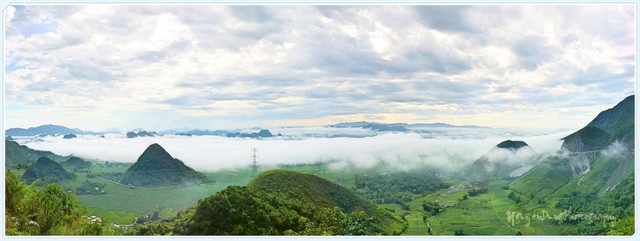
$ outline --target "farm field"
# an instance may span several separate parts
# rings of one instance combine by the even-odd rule
[[[66,190],[72,190],[81,186],[83,182],[87,181],[106,185],[103,189],[104,194],[94,194],[78,195],[78,199],[88,208],[88,214],[99,216],[109,222],[120,224],[131,224],[137,216],[155,211],[159,211],[162,217],[166,218],[175,216],[178,211],[194,206],[198,200],[214,194],[230,185],[244,185],[249,182],[252,176],[251,170],[233,170],[204,173],[211,182],[204,184],[184,187],[180,186],[166,187],[139,187],[131,188],[126,185],[104,178],[100,176],[88,177],[86,173],[81,173],[75,172],[77,176],[75,180],[61,182],[60,185]],[[102,167],[98,167],[91,171],[121,171],[116,168],[107,169]]]

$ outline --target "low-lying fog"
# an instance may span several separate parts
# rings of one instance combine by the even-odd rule
[[[425,164],[450,170],[454,170],[474,161],[500,142],[508,139],[525,141],[537,154],[559,150],[562,138],[571,132],[564,132],[540,135],[505,132],[500,132],[492,129],[486,130],[451,131],[449,135],[444,131],[435,138],[415,133],[385,133],[359,138],[324,138],[320,137],[300,138],[284,137],[260,139],[234,138],[215,136],[179,136],[169,135],[154,137],[142,137],[129,139],[119,135],[109,135],[104,138],[88,135],[81,135],[73,139],[64,139],[60,136],[39,137],[38,139],[18,139],[19,143],[38,150],[48,150],[60,155],[74,155],[88,159],[121,162],[134,162],[150,144],[157,143],[164,147],[171,155],[197,170],[210,171],[231,168],[247,167],[251,162],[251,148],[258,148],[258,161],[261,166],[273,166],[279,164],[302,164],[323,161],[333,161],[332,167],[339,168],[352,164],[357,167],[370,167],[380,162],[387,162],[401,171]]]

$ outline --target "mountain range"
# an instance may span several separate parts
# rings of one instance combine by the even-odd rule
[[[474,125],[466,125],[458,126],[445,123],[417,123],[413,124],[401,123],[381,123],[373,122],[362,121],[358,122],[346,122],[330,125],[327,127],[342,128],[360,128],[376,130],[381,131],[407,131],[407,129],[418,128],[487,128],[483,127]]]
[[[22,128],[11,128],[6,130],[5,136],[25,136],[48,135],[57,135],[78,134],[82,134],[85,132],[76,128],[72,129],[64,126],[48,124],[49,125],[43,125],[36,127],[31,127],[26,129]]]
[[[602,150],[615,142],[619,142],[628,148],[633,148],[634,142],[634,95],[631,95],[612,108],[601,112],[585,127],[563,138],[562,148],[574,152],[580,152]]]
[[[629,96],[612,108],[602,112],[591,121],[588,125],[576,132],[571,134],[563,139],[562,150],[554,155],[549,155],[528,171],[520,176],[511,183],[510,188],[526,195],[539,198],[578,191],[587,195],[596,195],[601,196],[614,189],[624,178],[633,178],[634,166],[634,151],[633,147],[634,139],[634,96]]]

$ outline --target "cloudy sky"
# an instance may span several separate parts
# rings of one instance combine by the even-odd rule
[[[51,123],[92,130],[144,128],[154,130],[185,127],[215,129],[296,125],[323,125],[346,121],[359,121],[468,124],[511,129],[575,129],[585,125],[601,111],[611,107],[635,91],[635,9],[633,5],[529,6],[525,5],[493,6],[138,6],[36,6],[10,6],[4,11],[5,105],[5,127],[28,127]]]

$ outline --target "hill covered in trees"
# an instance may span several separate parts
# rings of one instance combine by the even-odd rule
[[[68,172],[58,163],[46,157],[40,157],[38,161],[25,171],[21,178],[29,184],[39,179],[44,183],[52,183],[75,178],[72,174]]]
[[[156,224],[138,227],[139,234],[225,235],[351,235],[400,234],[407,226],[406,221],[358,196],[348,189],[313,175],[281,170],[273,170],[261,174],[255,178],[246,186],[230,186],[223,191],[199,201],[197,206],[180,214],[177,218]]]
[[[20,144],[14,141],[5,140],[5,168],[16,168],[19,163],[26,164],[32,164],[36,162],[40,157],[46,157],[53,160],[58,161],[63,161],[63,157],[57,155],[49,151],[44,151],[34,150],[26,146]]]
[[[634,142],[634,95],[631,95],[612,108],[601,112],[586,126],[576,132],[571,134],[563,139],[562,148],[574,152],[582,152],[587,151],[602,150],[616,141],[621,143],[628,148],[633,148]]]
[[[152,144],[145,150],[137,160],[123,175],[120,183],[133,185],[146,186],[183,185],[190,185],[202,183],[206,181],[206,177],[202,174],[187,166],[181,161],[173,157],[163,148],[158,144]]]

